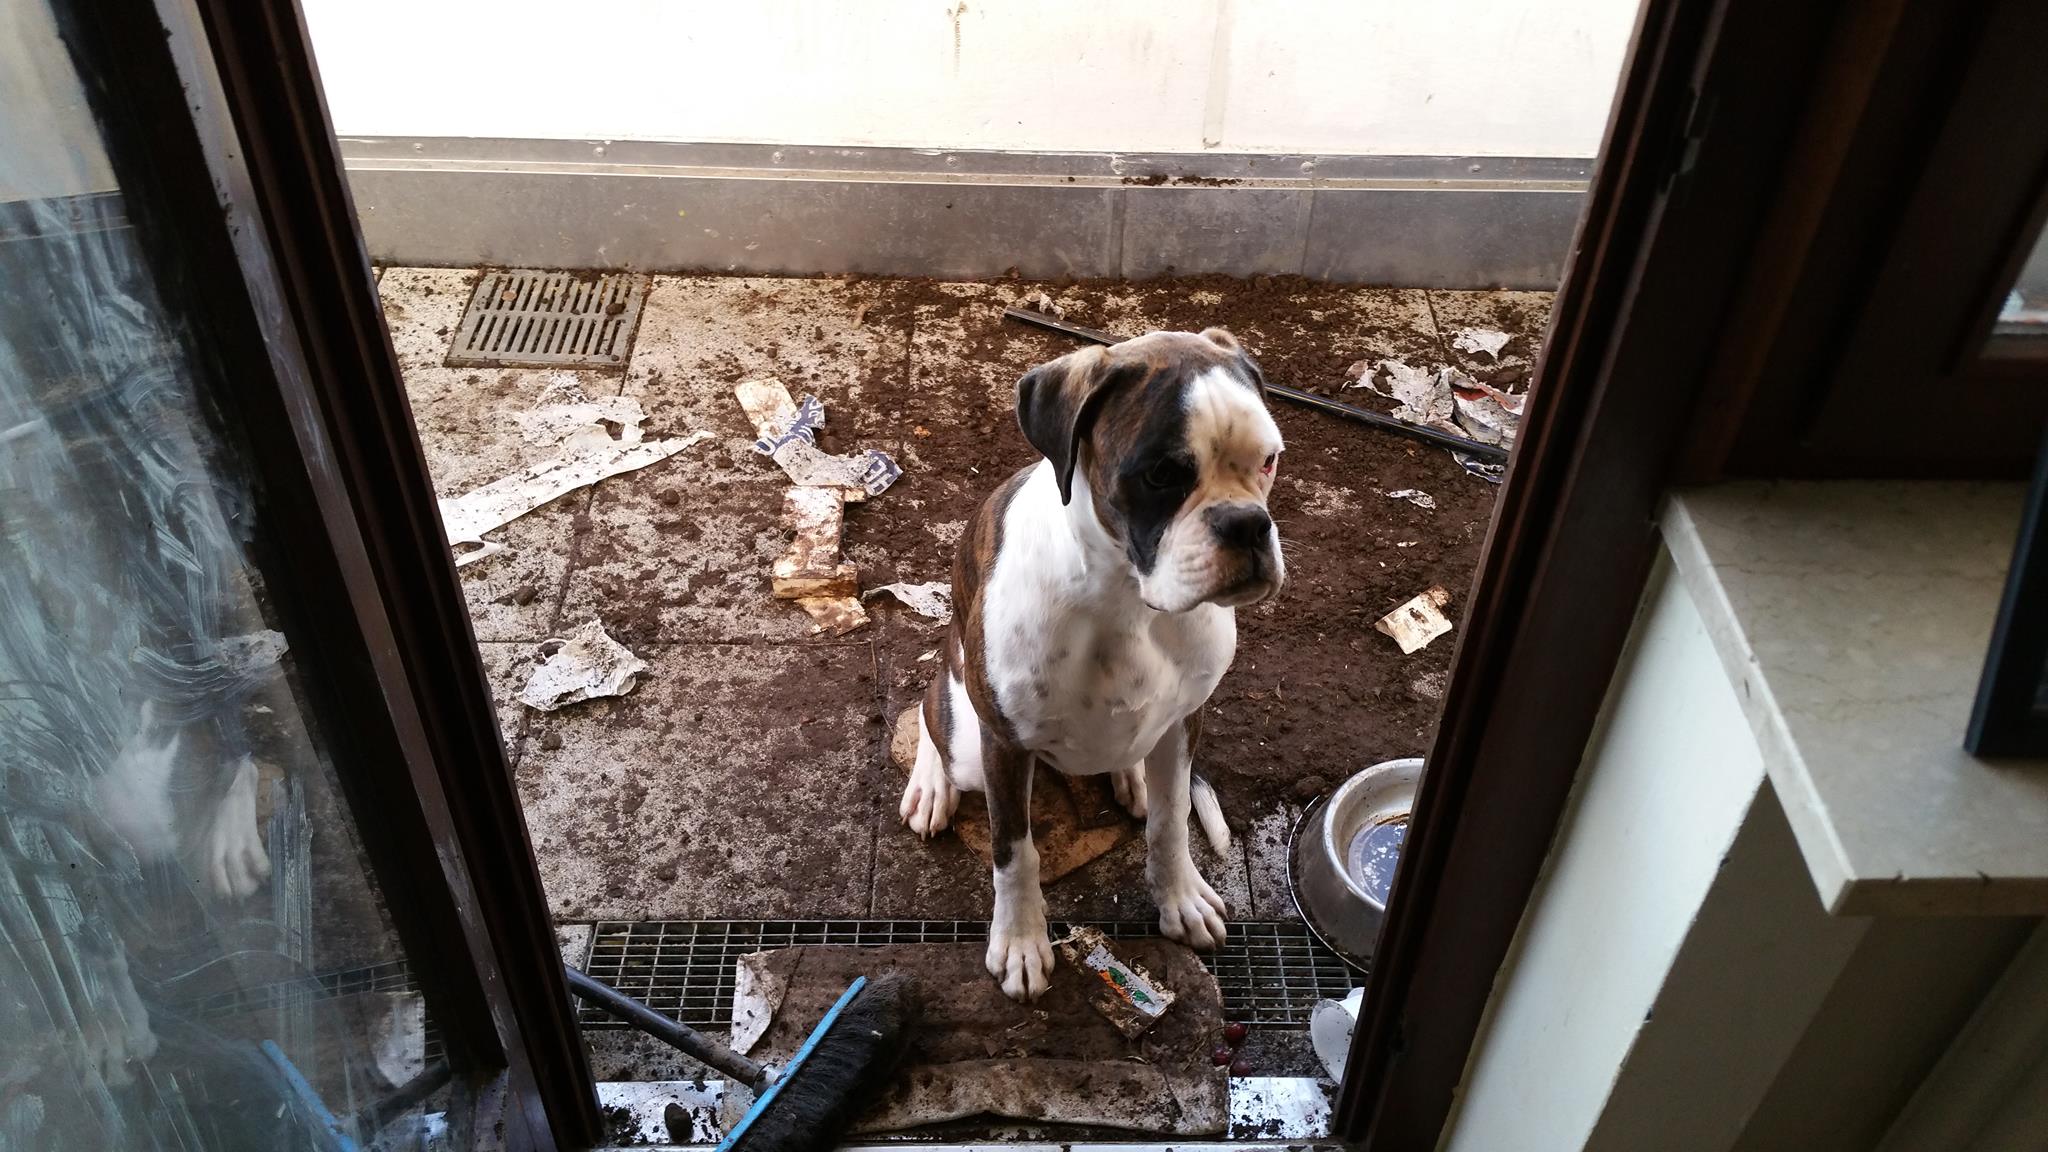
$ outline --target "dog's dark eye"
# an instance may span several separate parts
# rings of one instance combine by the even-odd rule
[[[1185,463],[1173,457],[1162,457],[1151,465],[1142,475],[1143,482],[1150,487],[1157,489],[1167,489],[1184,485],[1190,480],[1191,471]]]
[[[1266,456],[1263,461],[1261,467],[1261,471],[1266,474],[1271,474],[1276,467],[1278,454],[1273,453]]]

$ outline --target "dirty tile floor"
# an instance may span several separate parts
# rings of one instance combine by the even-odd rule
[[[1547,318],[1548,295],[1342,288],[1281,279],[1064,284],[656,276],[627,369],[574,373],[589,396],[634,395],[646,408],[650,433],[714,435],[670,460],[569,495],[489,535],[510,547],[460,572],[554,915],[565,927],[600,919],[982,918],[990,911],[989,875],[954,836],[922,844],[896,820],[902,776],[888,761],[888,724],[920,694],[941,629],[888,604],[872,603],[873,625],[841,640],[808,639],[806,617],[767,595],[767,567],[787,542],[778,522],[781,474],[750,450],[752,434],[730,392],[736,381],[770,375],[826,404],[828,449],[884,448],[906,468],[895,488],[848,514],[847,545],[867,584],[949,579],[952,546],[977,501],[1031,455],[1011,417],[1013,383],[1024,370],[1073,348],[1065,339],[999,320],[1000,308],[1046,289],[1077,323],[1126,332],[1220,324],[1238,332],[1272,379],[1383,408],[1391,405],[1345,385],[1348,365],[1400,356],[1417,365],[1454,364],[1518,388]],[[1284,876],[1285,835],[1305,799],[1368,763],[1425,750],[1455,638],[1405,657],[1369,623],[1411,595],[1442,583],[1459,620],[1495,489],[1464,474],[1445,454],[1276,400],[1276,416],[1289,443],[1274,498],[1293,578],[1280,600],[1243,614],[1238,663],[1210,704],[1203,760],[1237,831],[1230,858],[1199,860],[1240,920],[1295,919]],[[443,362],[477,274],[468,270],[386,268],[379,285],[431,473],[443,497],[467,492],[552,450],[522,443],[512,421],[560,371],[445,368]],[[541,715],[514,702],[537,644],[595,617],[650,665],[635,693]],[[1150,920],[1140,841],[1132,841],[1048,890],[1053,916]],[[1452,335],[1467,324],[1514,334],[1498,363],[1451,349]],[[1405,488],[1430,492],[1433,510],[1385,494]]]

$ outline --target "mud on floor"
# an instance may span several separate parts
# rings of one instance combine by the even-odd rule
[[[828,450],[882,447],[904,464],[905,476],[881,498],[848,509],[846,545],[866,584],[949,579],[952,546],[974,506],[1010,471],[1034,458],[1012,418],[1014,380],[1075,344],[999,318],[1001,308],[1046,290],[1074,322],[1121,332],[1220,325],[1237,332],[1274,382],[1336,394],[1354,360],[1403,357],[1413,364],[1452,364],[1507,384],[1527,371],[1548,312],[1548,294],[1361,289],[1278,278],[1066,283],[656,277],[627,370],[576,374],[588,394],[638,396],[656,433],[710,430],[715,438],[653,467],[572,494],[500,531],[510,550],[460,570],[556,918],[977,918],[989,913],[989,875],[953,836],[921,844],[895,816],[902,778],[887,760],[887,719],[918,699],[942,630],[888,602],[871,602],[874,625],[839,642],[806,639],[806,619],[767,594],[767,566],[782,548],[779,472],[749,450],[753,435],[730,393],[736,381],[770,375],[825,402]],[[1451,590],[1450,618],[1459,621],[1496,489],[1465,474],[1445,453],[1275,400],[1286,447],[1273,500],[1292,580],[1278,600],[1241,613],[1238,660],[1211,702],[1200,757],[1238,836],[1229,860],[1197,859],[1240,919],[1294,919],[1282,872],[1286,831],[1303,800],[1370,763],[1426,750],[1456,637],[1406,657],[1370,623],[1433,583]],[[456,495],[531,461],[509,417],[531,405],[556,371],[448,369],[442,363],[475,275],[471,271],[389,268],[379,285],[429,463],[441,495]],[[513,703],[538,641],[595,617],[651,665],[635,694],[542,715]],[[1139,840],[1048,889],[1052,916],[1097,919],[1149,918]],[[1465,325],[1512,332],[1499,363],[1451,350],[1450,338]],[[1385,495],[1404,488],[1430,493],[1434,510]],[[1353,403],[1391,406],[1355,389]]]

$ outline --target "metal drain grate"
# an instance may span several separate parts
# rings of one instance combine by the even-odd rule
[[[450,367],[622,367],[626,360],[648,290],[648,278],[640,275],[508,270],[483,273],[458,329],[446,362]]]
[[[593,977],[688,1025],[717,1029],[729,1028],[737,960],[750,952],[808,944],[877,946],[986,940],[988,927],[985,921],[842,921],[682,921],[600,922],[595,927],[585,970]],[[1257,1024],[1305,1027],[1315,1003],[1324,998],[1341,999],[1363,976],[1297,923],[1231,923],[1229,940],[1220,952],[1202,957],[1219,984],[1227,1018]],[[1152,922],[1094,923],[1114,939],[1158,936]],[[627,1027],[584,1005],[579,1016],[585,1028]],[[1053,923],[1053,936],[1064,935],[1067,924]]]

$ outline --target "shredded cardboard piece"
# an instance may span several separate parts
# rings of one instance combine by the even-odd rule
[[[952,614],[952,591],[950,583],[942,582],[909,583],[897,582],[880,586],[863,593],[863,599],[887,592],[912,611],[941,623],[950,621]]]
[[[1058,943],[1067,962],[1096,977],[1098,983],[1091,987],[1089,1003],[1126,1037],[1135,1038],[1155,1025],[1173,1004],[1175,993],[1159,985],[1142,967],[1119,958],[1103,933],[1094,928],[1076,927]]]
[[[445,531],[451,546],[485,545],[482,535],[576,490],[606,478],[650,466],[712,436],[700,430],[685,437],[629,444],[605,438],[605,447],[591,446],[574,435],[564,445],[565,453],[516,472],[456,498],[439,501]],[[457,557],[459,567],[496,553],[497,549],[486,547]]]
[[[795,533],[791,545],[771,568],[771,589],[775,598],[850,597],[858,592],[857,567],[840,559],[844,501],[839,489],[795,487],[785,490],[782,524]]]
[[[815,622],[810,631],[812,635],[828,634],[832,636],[843,636],[866,625],[869,620],[863,605],[856,596],[814,596],[797,599],[795,603],[812,617]],[[850,563],[843,566],[849,570],[855,567]]]
[[[772,437],[789,424],[796,414],[796,403],[786,388],[775,378],[745,381],[734,386],[735,396],[755,429],[756,436],[764,439]]]
[[[1501,350],[1512,337],[1509,333],[1493,329],[1477,328],[1463,328],[1453,337],[1452,346],[1456,350],[1477,354],[1482,353],[1497,362]]]
[[[1417,489],[1401,489],[1384,493],[1390,499],[1404,500],[1418,507],[1428,510],[1435,510],[1436,504],[1433,497],[1424,491]]]
[[[599,697],[622,696],[634,690],[639,675],[649,666],[607,634],[601,622],[593,619],[563,638],[545,640],[538,650],[547,660],[533,671],[518,699],[536,710],[551,712],[569,704]]]
[[[1433,639],[1452,630],[1453,626],[1440,610],[1450,602],[1449,593],[1440,586],[1434,586],[1404,603],[1376,622],[1373,628],[1395,639],[1403,654],[1410,654],[1429,644]]]

